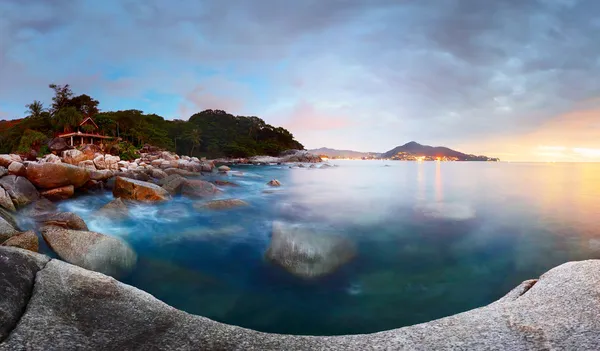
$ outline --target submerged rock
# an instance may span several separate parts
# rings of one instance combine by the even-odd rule
[[[222,173],[225,173],[231,170],[231,168],[227,166],[223,165],[223,166],[218,167],[218,171]]]
[[[98,212],[98,214],[109,218],[123,218],[129,216],[129,210],[127,206],[121,198],[117,198],[104,205]]]
[[[44,197],[50,200],[55,201],[64,200],[70,198],[74,195],[75,189],[73,185],[67,185],[69,186],[65,186],[48,190],[42,191],[40,194]]]
[[[273,187],[277,187],[281,186],[281,183],[276,179],[274,179],[270,181],[266,184]]]
[[[27,177],[36,187],[44,189],[51,189],[65,186],[72,185],[76,188],[83,186],[90,178],[90,172],[86,169],[68,164],[64,164],[44,163],[40,164],[36,163],[31,163],[27,168]]]
[[[201,180],[185,180],[182,185],[181,190],[182,195],[193,198],[199,198],[208,197],[212,196],[218,192],[218,190],[215,185],[209,182]]]
[[[238,207],[244,207],[249,205],[248,203],[242,200],[238,199],[223,199],[221,200],[214,200],[202,203],[196,203],[192,206],[197,209],[223,210]]]
[[[139,201],[151,202],[168,200],[170,198],[169,194],[166,190],[155,184],[122,177],[120,176],[116,178],[113,190],[113,195],[120,198]]]
[[[66,229],[54,226],[42,227],[42,235],[44,239],[56,254],[63,260],[81,267],[113,276],[119,276],[131,270],[135,264],[137,256],[127,243],[117,238],[94,232]]]
[[[39,241],[37,235],[32,231],[27,231],[14,235],[4,242],[3,241],[2,246],[6,246],[15,247],[27,250],[34,252],[38,252],[39,248]]]
[[[235,183],[229,181],[221,180],[215,180],[213,183],[218,186],[226,186],[239,187],[239,185]]]
[[[70,212],[58,212],[56,213],[49,213],[41,214],[32,217],[34,221],[44,226],[56,226],[67,229],[80,230],[89,230],[84,220],[80,217],[74,213]]]
[[[24,207],[25,206],[40,198],[39,193],[35,187],[27,178],[13,175],[8,175],[0,178],[0,185],[7,192],[16,208]]]
[[[266,258],[293,274],[305,278],[314,278],[324,276],[334,272],[341,266],[354,258],[356,251],[354,244],[346,238],[340,236],[310,232],[306,229],[281,222],[274,221],[271,242],[266,254]]]

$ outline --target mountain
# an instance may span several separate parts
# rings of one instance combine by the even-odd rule
[[[323,148],[308,150],[312,154],[320,155],[324,155],[330,158],[378,158],[380,155],[380,153],[370,152],[361,152],[349,150],[339,150],[322,147]]]
[[[459,152],[446,147],[435,147],[424,145],[411,141],[411,142],[395,148],[381,155],[381,158],[407,160],[423,159],[430,160],[439,159],[459,161],[498,161],[498,159],[485,156],[480,156]]]

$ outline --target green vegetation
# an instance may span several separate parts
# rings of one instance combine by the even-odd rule
[[[89,126],[77,127],[87,117],[92,117],[99,129],[94,132],[119,138],[123,141],[114,147],[124,157],[134,157],[136,148],[149,144],[182,154],[194,156],[221,157],[248,157],[256,155],[277,155],[282,151],[289,149],[304,149],[285,128],[271,126],[258,117],[233,116],[222,110],[207,110],[194,114],[188,121],[178,120],[168,120],[156,114],[147,114],[139,110],[110,111],[100,112],[98,101],[85,94],[75,96],[68,85],[51,84],[54,94],[50,108],[46,109],[41,102],[36,100],[26,106],[27,117],[14,121],[0,121],[0,153],[40,151],[45,143],[39,140],[48,140],[63,132],[80,130],[89,132],[93,129]]]

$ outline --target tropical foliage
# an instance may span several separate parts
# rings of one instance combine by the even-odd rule
[[[303,149],[302,145],[296,141],[291,133],[283,128],[270,125],[258,117],[235,116],[221,110],[207,110],[194,114],[187,120],[168,120],[156,114],[146,114],[141,110],[99,111],[99,101],[85,94],[75,96],[68,85],[51,84],[50,88],[55,92],[50,108],[46,110],[41,102],[36,100],[26,106],[27,117],[17,121],[0,121],[0,153],[22,151],[29,146],[37,151],[41,147],[39,142],[31,142],[34,131],[39,140],[42,134],[47,140],[65,131],[85,130],[78,126],[85,117],[92,117],[98,126],[98,132],[121,139],[119,148],[131,153],[133,149],[149,144],[173,151],[194,156],[221,157],[247,157],[255,155],[276,155],[287,149]]]

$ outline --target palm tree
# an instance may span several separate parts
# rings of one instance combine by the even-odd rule
[[[201,130],[197,128],[194,128],[186,133],[185,138],[187,141],[191,142],[192,146],[190,152],[190,156],[192,156],[195,148],[200,145],[201,141]]]
[[[69,131],[76,127],[82,122],[83,116],[76,108],[72,107],[62,108],[58,110],[54,117],[56,122],[57,129],[63,129],[64,132]]]
[[[45,109],[43,106],[43,103],[37,100],[34,100],[31,104],[27,104],[26,106],[27,110],[26,112],[30,117],[35,118],[40,118]]]

